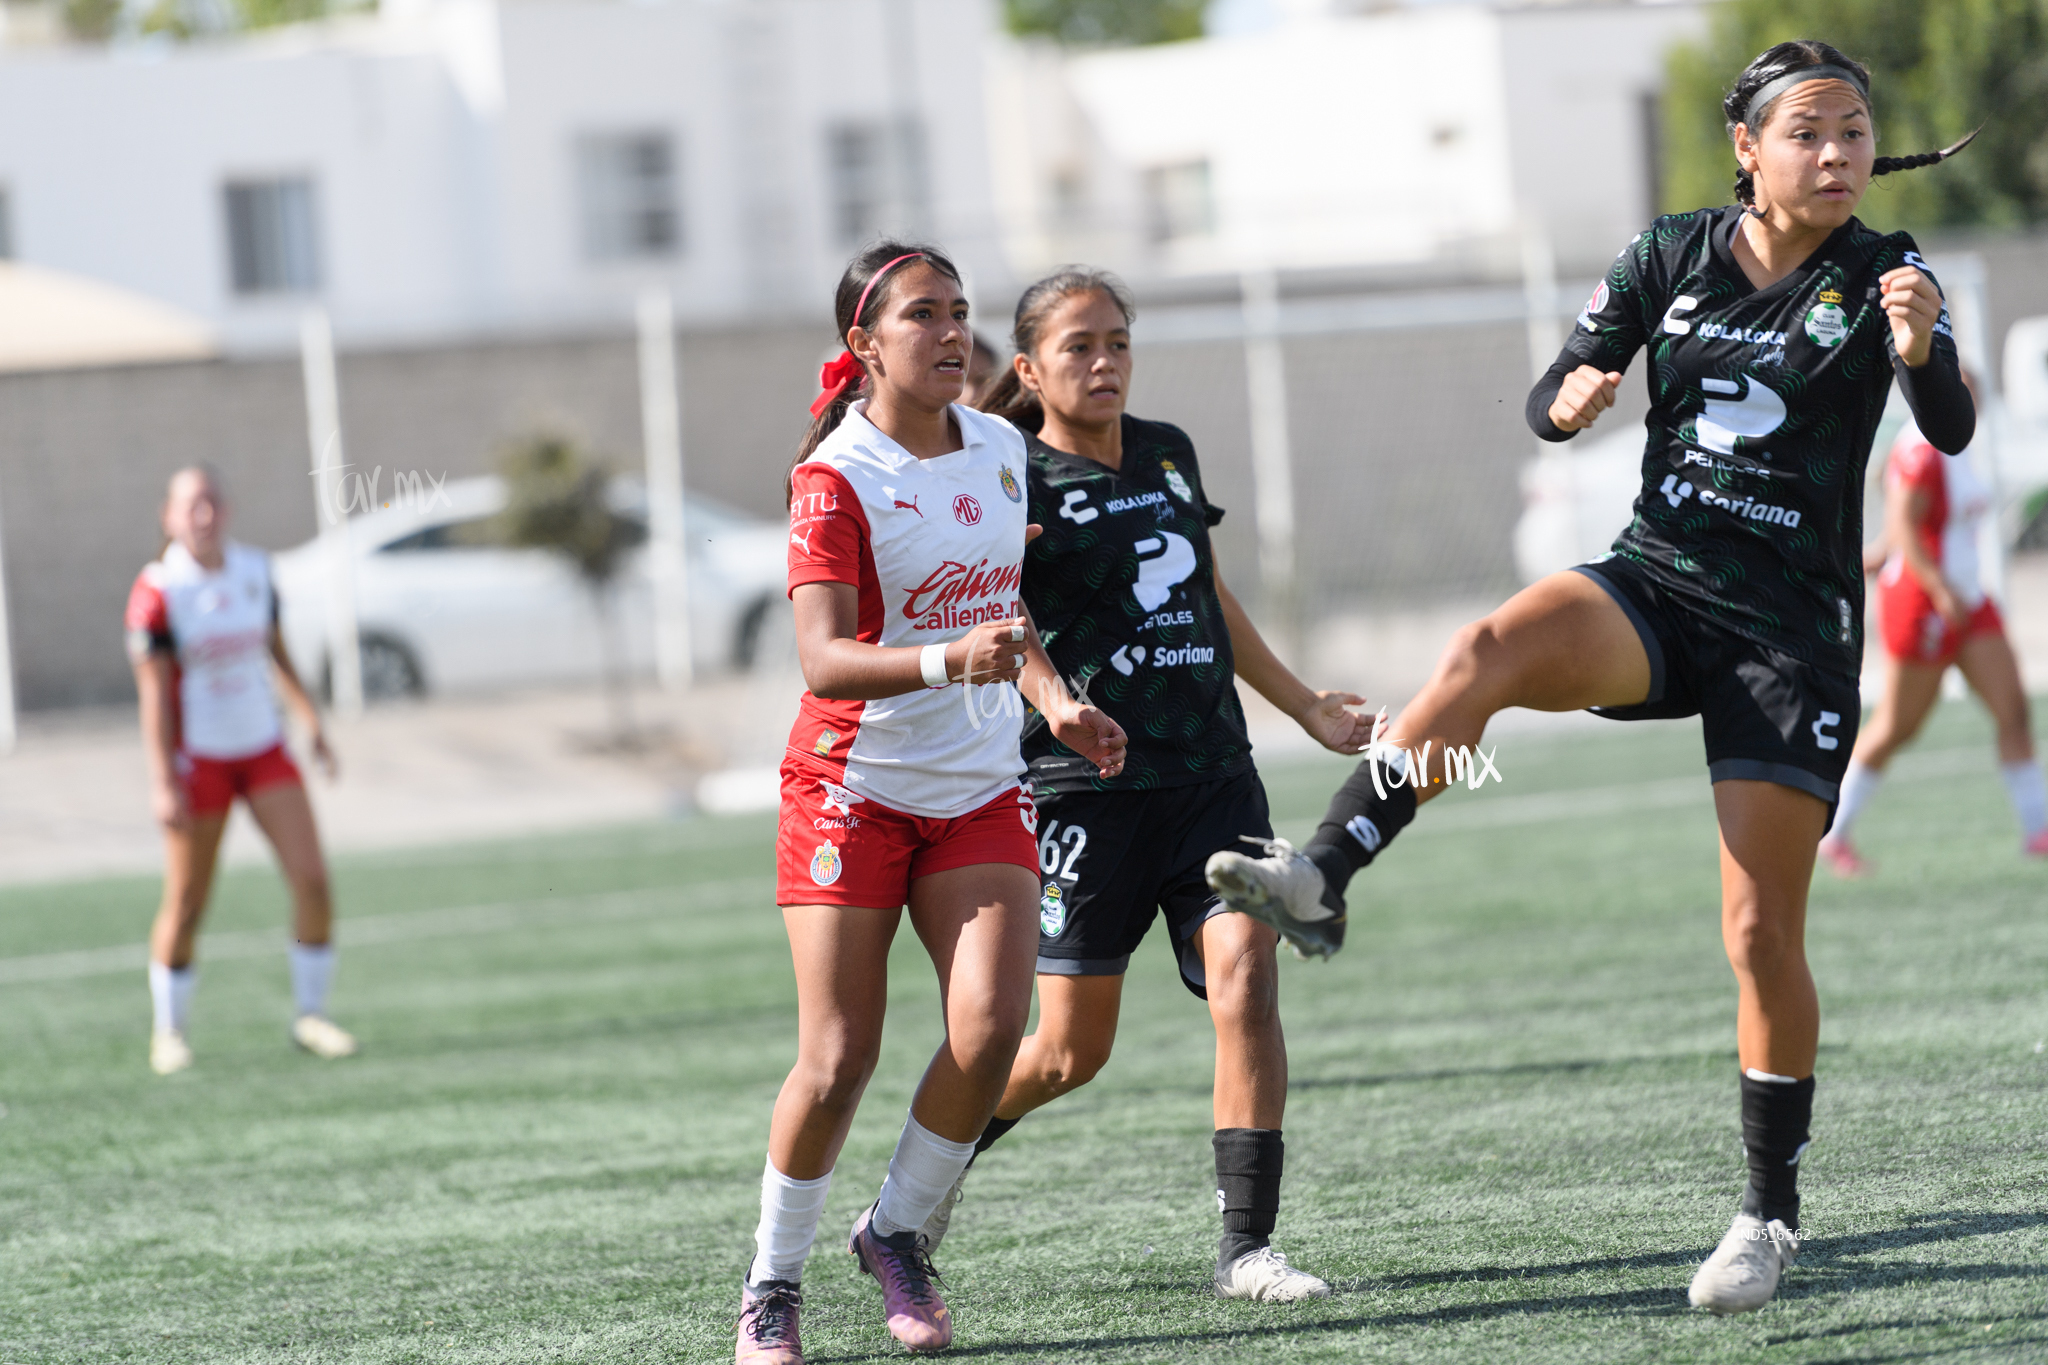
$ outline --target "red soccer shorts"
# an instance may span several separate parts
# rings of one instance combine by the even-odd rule
[[[816,770],[787,761],[783,764],[777,861],[777,904],[782,905],[824,904],[895,909],[908,903],[910,883],[918,877],[976,864],[1009,862],[1039,874],[1036,806],[1021,786],[1002,793],[978,809],[950,819],[925,818],[901,812],[856,795]]]
[[[1994,602],[1987,596],[1972,612],[1960,631],[1950,626],[1917,583],[1904,582],[1880,588],[1879,612],[1881,633],[1886,651],[1900,662],[1944,666],[1953,662],[1965,640],[1983,634],[2004,635],[2002,618]]]
[[[237,796],[246,797],[256,791],[279,784],[303,785],[301,774],[281,744],[253,755],[235,760],[220,760],[179,753],[176,767],[192,815],[209,816],[227,813]]]

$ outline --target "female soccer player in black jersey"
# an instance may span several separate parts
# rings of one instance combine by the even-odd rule
[[[1219,576],[1208,534],[1224,513],[1208,502],[1191,441],[1179,428],[1125,415],[1132,368],[1129,296],[1107,273],[1070,267],[1030,287],[1017,305],[1013,371],[982,403],[1027,431],[1029,520],[1045,529],[1026,554],[1021,591],[1050,657],[1024,672],[1025,697],[1062,696],[1053,667],[1130,736],[1123,772],[1109,778],[1029,721],[1023,746],[1040,815],[1039,1027],[1022,1044],[995,1118],[977,1145],[982,1151],[1028,1112],[1089,1081],[1110,1057],[1125,972],[1132,954],[1161,910],[1185,985],[1208,1002],[1217,1035],[1214,1155],[1224,1228],[1214,1283],[1222,1296],[1286,1302],[1330,1292],[1268,1244],[1278,1210],[1287,1062],[1278,1009],[1274,930],[1225,908],[1204,882],[1206,859],[1247,832],[1272,833],[1234,682],[1239,675],[1330,749],[1358,754],[1369,737],[1369,721],[1345,708],[1361,697],[1309,690],[1271,652]],[[943,1237],[959,1184],[924,1229],[929,1243]]]
[[[1934,163],[1950,153],[1876,159],[1866,70],[1823,42],[1773,46],[1745,70],[1723,105],[1739,165],[1736,206],[1661,218],[1628,244],[1577,320],[1569,342],[1528,400],[1529,423],[1544,440],[1568,440],[1611,406],[1630,359],[1650,348],[1648,439],[1634,521],[1600,560],[1541,580],[1453,638],[1430,681],[1337,796],[1307,850],[1212,859],[1210,879],[1232,904],[1315,946],[1342,915],[1344,886],[1448,781],[1443,754],[1477,742],[1490,715],[1507,707],[1593,710],[1620,720],[1700,715],[1720,830],[1724,942],[1737,979],[1742,1121],[1750,1177],[1739,1218],[1691,1284],[1691,1302],[1721,1312],[1751,1311],[1768,1301],[1797,1248],[1797,1168],[1808,1139],[1819,1014],[1802,942],[1808,884],[1858,727],[1864,589],[1860,555],[1863,470],[1894,378],[1929,442],[1951,454],[1968,445],[1975,423],[1939,290],[1908,235],[1871,232],[1852,216],[1873,175]]]

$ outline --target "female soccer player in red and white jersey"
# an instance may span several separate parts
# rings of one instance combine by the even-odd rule
[[[1022,703],[1013,685],[1027,659],[1044,658],[1022,606],[1018,587],[1027,538],[1024,440],[1010,424],[960,405],[972,347],[959,271],[937,250],[887,242],[863,250],[841,278],[834,312],[845,352],[830,364],[790,481],[790,584],[806,691],[784,760],[777,879],[799,990],[799,1056],[774,1108],[755,1254],[744,1285],[735,1359],[742,1365],[800,1365],[799,1283],[843,1141],[877,1057],[887,998],[887,958],[904,906],[938,973],[947,1035],[919,1085],[878,1199],[855,1222],[848,1248],[883,1289],[888,1330],[912,1350],[945,1348],[954,1329],[918,1230],[963,1170],[1001,1095],[1028,1016],[1037,946],[1036,808],[1020,784]],[[1035,698],[1061,740],[1108,775],[1121,771],[1125,736],[1111,719],[1064,696]]]
[[[1955,664],[1994,717],[1999,769],[2021,827],[2023,852],[2048,857],[2048,784],[2034,753],[2026,693],[1998,608],[1981,585],[1976,538],[1991,504],[1991,492],[1971,466],[1969,451],[1946,457],[1909,423],[1893,444],[1885,471],[1887,497],[1884,534],[1866,556],[1866,567],[1878,570],[1879,619],[1885,658],[1885,683],[1845,773],[1833,825],[1819,847],[1820,858],[1840,877],[1857,877],[1868,868],[1852,840],[1853,825],[1879,786],[1890,759],[1917,734],[1934,705],[1944,673]]]
[[[294,899],[294,940],[288,953],[297,1013],[290,1035],[299,1046],[326,1059],[354,1053],[356,1040],[325,1017],[326,999],[334,968],[331,897],[313,814],[297,768],[285,750],[272,678],[302,722],[314,754],[331,775],[335,767],[316,707],[297,678],[277,628],[277,602],[264,553],[227,539],[227,508],[217,475],[207,467],[190,467],[173,474],[161,514],[167,546],[136,578],[126,609],[127,644],[136,677],[155,816],[165,831],[166,869],[163,898],[151,935],[150,985],[154,1008],[150,1064],[161,1075],[183,1070],[194,1060],[184,1034],[196,979],[195,946],[229,809],[240,796],[277,853]]]

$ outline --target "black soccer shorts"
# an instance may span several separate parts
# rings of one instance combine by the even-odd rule
[[[1039,973],[1070,975],[1122,975],[1157,913],[1163,911],[1184,985],[1206,1000],[1206,981],[1195,935],[1203,921],[1228,910],[1204,880],[1207,858],[1224,849],[1246,849],[1239,836],[1272,837],[1267,797],[1255,771],[1198,784],[1134,791],[1038,793],[1042,886]]]
[[[1764,780],[1808,792],[1833,807],[1859,730],[1860,680],[1818,667],[1735,633],[1672,597],[1631,562],[1618,557],[1575,568],[1607,591],[1633,622],[1649,657],[1652,684],[1646,701],[1622,708],[1589,708],[1597,715],[1622,721],[1700,716],[1710,780]]]

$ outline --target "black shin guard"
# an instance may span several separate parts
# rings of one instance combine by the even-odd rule
[[[1239,1128],[1216,1130],[1213,1139],[1218,1194],[1224,1228],[1219,1250],[1219,1270],[1252,1250],[1267,1246],[1277,1218],[1284,1151],[1281,1130]]]
[[[998,1117],[992,1117],[975,1144],[975,1157],[979,1156],[1021,1121],[1021,1116],[1017,1119],[1005,1119]]]
[[[1793,1082],[1759,1081],[1745,1073],[1740,1079],[1743,1137],[1749,1175],[1741,1210],[1766,1221],[1781,1219],[1788,1228],[1797,1230],[1800,1199],[1797,1190],[1798,1167],[1809,1141],[1809,1130],[1815,1082],[1812,1077]]]
[[[1341,897],[1352,875],[1367,865],[1414,818],[1417,807],[1416,791],[1406,782],[1395,779],[1382,763],[1377,787],[1372,769],[1377,760],[1369,758],[1362,762],[1333,796],[1321,823],[1302,851],[1321,869],[1332,891]]]

